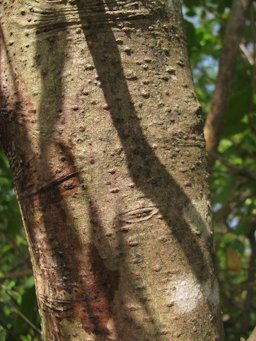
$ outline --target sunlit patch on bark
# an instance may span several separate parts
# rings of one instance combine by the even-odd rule
[[[219,305],[219,292],[218,285],[216,281],[208,281],[201,284],[193,277],[188,276],[184,276],[175,282],[172,286],[167,289],[168,299],[171,302],[173,302],[173,306],[176,308],[177,312],[182,314],[189,313],[198,307],[198,305],[202,303],[203,300],[216,307]]]

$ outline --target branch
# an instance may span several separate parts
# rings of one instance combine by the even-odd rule
[[[27,269],[27,270],[16,272],[14,272],[8,273],[0,277],[0,282],[5,281],[3,280],[15,279],[22,278],[28,276],[32,276],[33,274],[32,270],[31,269]]]
[[[250,65],[254,65],[254,60],[253,55],[249,52],[244,44],[245,43],[240,43],[239,48],[240,46],[240,48],[247,60]]]
[[[19,246],[15,240],[10,237],[4,228],[0,227],[0,233],[2,233],[7,241],[9,242],[19,255],[22,259],[25,259],[26,257],[23,251],[20,246]]]
[[[256,326],[254,329],[247,340],[248,341],[255,341],[256,339]]]
[[[206,148],[209,153],[216,151],[220,140],[221,131],[230,94],[231,86],[237,58],[239,54],[239,46],[241,41],[243,29],[246,19],[247,13],[253,1],[251,0],[234,0],[232,6],[228,23],[224,39],[223,47],[220,58],[219,69],[215,91],[213,97],[210,111],[207,118],[204,131],[206,142]],[[215,159],[209,156],[209,161],[211,167]]]
[[[211,159],[215,160],[217,159],[224,165],[234,174],[240,176],[245,177],[251,180],[256,180],[256,175],[248,170],[244,168],[239,167],[235,165],[226,159],[218,153],[212,151],[209,155],[210,155]]]
[[[32,322],[19,310],[19,306],[16,301],[10,293],[6,289],[6,293],[10,298],[11,299],[10,303],[14,310],[16,314],[18,314],[21,318],[26,323],[36,332],[41,335],[41,333],[40,329],[38,329],[36,325]]]
[[[24,322],[28,324],[34,331],[40,335],[41,335],[41,330],[36,327],[22,312],[15,307],[14,310],[21,318]]]

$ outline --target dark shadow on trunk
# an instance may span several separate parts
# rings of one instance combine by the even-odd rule
[[[113,311],[112,304],[118,287],[120,272],[130,281],[134,294],[152,323],[155,335],[159,334],[160,328],[154,320],[152,312],[145,298],[146,292],[140,294],[134,289],[138,280],[129,268],[124,251],[126,242],[118,231],[119,252],[123,255],[116,269],[108,269],[101,255],[101,245],[111,256],[111,248],[104,234],[104,225],[98,212],[97,204],[82,179],[76,167],[72,151],[64,138],[55,134],[61,126],[63,88],[62,79],[65,62],[66,28],[67,24],[64,17],[51,6],[51,15],[56,18],[57,23],[45,31],[42,19],[38,24],[38,35],[36,56],[41,72],[42,88],[39,115],[40,148],[36,154],[32,149],[28,131],[29,127],[25,118],[21,126],[16,124],[15,133],[22,137],[23,145],[16,146],[15,151],[24,162],[24,169],[18,174],[14,164],[13,172],[35,259],[51,295],[47,297],[39,297],[39,302],[47,317],[53,340],[60,340],[58,324],[64,319],[79,319],[87,332],[96,334],[99,341],[108,336],[107,321],[112,318],[116,327],[118,340],[123,341],[124,330],[120,329],[121,319],[127,321],[126,327],[131,330],[140,330],[141,339],[146,341],[149,336],[144,326],[138,324],[133,318],[131,313],[123,307],[120,298],[119,311]],[[191,204],[187,196],[161,163],[143,133],[125,78],[120,55],[110,22],[107,20],[103,1],[97,0],[85,1],[79,0],[77,4],[81,23],[86,41],[94,62],[113,123],[117,131],[124,150],[130,175],[136,185],[157,207],[170,228],[170,233],[178,240],[182,251],[199,282],[207,281],[211,274],[205,254],[181,213],[184,205]],[[90,231],[91,239],[89,245],[83,245],[74,225],[73,214],[64,199],[69,196],[83,198],[85,210],[90,217],[90,226],[84,226]],[[17,107],[13,110],[22,117],[23,113],[22,104],[24,100],[17,90]],[[98,9],[99,22],[89,15],[92,7]],[[123,225],[117,218],[116,226],[117,232]],[[38,211],[43,213],[40,219],[33,214]],[[205,224],[197,212],[197,220],[203,225]],[[117,4],[113,1],[108,3],[110,9]],[[51,34],[47,38],[48,30],[52,30]],[[63,301],[59,296],[63,290]],[[209,310],[213,308],[209,303]]]
[[[155,154],[154,150],[145,137],[138,117],[132,101],[124,74],[120,55],[116,41],[110,24],[105,15],[105,8],[103,2],[99,0],[90,1],[90,6],[97,7],[99,12],[100,20],[91,19],[89,14],[90,10],[86,1],[79,0],[77,4],[80,15],[80,19],[84,30],[84,34],[93,59],[106,101],[108,105],[113,122],[121,141],[125,153],[130,174],[136,186],[144,193],[146,197],[151,198],[160,211],[170,228],[171,232],[179,242],[184,253],[190,265],[196,276],[200,281],[207,280],[209,275],[208,264],[205,260],[205,256],[199,244],[198,239],[192,232],[182,215],[182,208],[191,202],[182,189],[169,174],[164,166],[159,160]],[[204,226],[206,225],[197,211],[197,217],[200,224]],[[145,18],[142,23],[145,25]]]
[[[71,196],[78,200],[82,197],[84,204],[84,210],[88,204],[90,209],[84,211],[91,213],[89,195],[86,191],[86,184],[83,184],[75,165],[75,161],[71,149],[67,144],[65,137],[56,135],[56,130],[61,131],[64,126],[62,120],[69,120],[69,115],[73,114],[72,109],[64,115],[62,105],[63,90],[62,79],[63,68],[65,63],[66,29],[65,17],[60,17],[59,13],[52,11],[52,15],[59,21],[52,28],[51,34],[47,37],[41,27],[41,21],[38,25],[37,56],[43,56],[39,62],[41,71],[42,89],[39,113],[40,145],[39,165],[40,175],[39,183],[46,183],[33,196],[38,196],[40,209],[42,213],[41,233],[45,238],[44,242],[33,247],[39,250],[40,256],[38,260],[45,271],[44,278],[52,290],[50,298],[46,297],[41,297],[42,307],[45,311],[52,337],[59,339],[59,323],[63,319],[80,321],[86,333],[106,336],[110,333],[106,325],[111,317],[110,306],[118,286],[118,272],[107,268],[104,263],[96,247],[93,239],[86,245],[82,244],[80,237],[77,233],[73,215],[66,203],[66,199]],[[59,292],[63,292],[63,299],[60,298]],[[91,226],[84,226],[85,230],[89,230]],[[49,34],[49,25],[45,33]],[[90,217],[90,222],[92,222],[95,217]],[[55,306],[55,313],[51,310]]]
[[[182,209],[187,205],[192,205],[188,197],[167,171],[156,156],[154,151],[144,135],[142,128],[129,92],[122,65],[121,57],[112,27],[117,27],[118,23],[108,16],[105,11],[105,6],[102,0],[94,0],[89,3],[84,0],[76,0],[81,23],[86,41],[92,57],[112,119],[114,125],[118,133],[125,154],[130,175],[137,187],[149,198],[153,201],[170,228],[170,232],[178,241],[182,251],[199,282],[207,281],[212,274],[212,263],[209,268],[210,256],[207,260],[198,241],[198,237],[194,235],[183,216]],[[141,26],[142,30],[151,25],[154,18],[150,16],[147,23],[144,17],[141,21],[137,19],[134,23],[137,27]],[[132,283],[136,280],[131,273],[125,259],[123,264]],[[204,222],[194,206],[198,221],[201,226],[205,226]],[[149,308],[145,302],[141,304],[147,313],[151,315]],[[125,243],[119,233],[119,244],[121,249]],[[90,15],[92,7],[95,15]],[[214,309],[209,305],[210,310]]]

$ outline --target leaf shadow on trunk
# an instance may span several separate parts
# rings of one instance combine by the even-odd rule
[[[51,10],[54,18],[59,20],[51,27],[52,31],[48,38],[43,36],[44,32],[40,19],[38,26],[37,55],[42,57],[39,62],[41,71],[42,86],[39,113],[40,147],[38,169],[41,170],[38,182],[47,184],[32,194],[38,197],[38,204],[42,213],[40,224],[41,231],[31,231],[34,241],[34,249],[41,255],[37,258],[43,273],[44,280],[49,285],[51,297],[41,297],[39,301],[47,319],[47,326],[51,331],[51,336],[58,340],[62,337],[60,329],[65,330],[64,326],[60,328],[61,321],[67,320],[80,322],[84,330],[89,334],[95,334],[97,340],[109,335],[107,324],[111,316],[111,304],[118,285],[119,275],[118,271],[107,268],[96,247],[93,233],[90,241],[85,245],[76,229],[72,209],[66,204],[66,198],[72,196],[75,200],[83,197],[83,204],[81,208],[89,217],[90,225],[96,218],[92,215],[91,200],[87,188],[80,176],[71,149],[64,136],[56,136],[56,130],[62,130],[63,108],[62,98],[63,94],[62,74],[65,65],[66,29],[65,17],[60,17],[60,13]],[[91,231],[91,226],[84,226],[85,230]],[[68,116],[63,119],[68,119],[72,112],[71,107]],[[43,236],[44,240],[39,240],[38,236]],[[46,32],[50,32],[48,26]],[[63,299],[60,297],[63,291]],[[66,333],[70,333],[68,327]]]
[[[77,4],[84,33],[101,84],[105,99],[108,104],[113,123],[116,129],[121,142],[125,154],[130,175],[136,186],[148,197],[155,203],[169,227],[171,232],[179,242],[183,252],[193,271],[196,276],[201,282],[202,278],[206,280],[209,274],[208,269],[208,265],[205,260],[205,256],[198,241],[198,237],[193,234],[185,219],[182,214],[182,208],[187,205],[191,204],[189,198],[183,190],[172,177],[157,157],[152,147],[148,142],[139,123],[140,121],[137,115],[127,84],[122,65],[120,53],[110,24],[104,15],[105,9],[103,1],[99,0],[90,1],[90,6],[99,7],[98,11],[102,14],[100,24],[85,13],[89,12],[87,2],[82,0],[78,0]],[[200,225],[205,227],[205,223],[194,207]],[[148,179],[156,180],[152,183]]]
[[[24,162],[24,168],[16,175],[15,164],[13,172],[18,191],[24,218],[34,260],[34,269],[43,281],[46,290],[42,294],[37,292],[39,306],[43,313],[44,322],[53,340],[60,340],[63,336],[60,331],[60,324],[63,319],[80,321],[84,329],[88,333],[95,334],[95,340],[108,339],[109,332],[107,324],[111,318],[115,324],[111,305],[118,286],[119,276],[118,270],[108,269],[96,247],[98,237],[110,255],[112,251],[103,233],[104,228],[100,219],[97,214],[97,208],[76,168],[75,161],[67,142],[60,137],[56,137],[55,131],[59,129],[61,124],[63,106],[62,101],[63,91],[62,76],[65,63],[66,31],[65,18],[51,8],[51,18],[55,17],[56,23],[47,26],[44,15],[39,20],[37,27],[37,41],[35,58],[41,73],[41,81],[40,102],[38,111],[39,149],[33,150],[28,132],[31,118],[24,115],[25,111],[22,106],[25,101],[17,87],[16,94],[19,107],[15,108],[16,115],[22,117],[20,126],[15,126],[16,134],[22,137],[22,143],[18,144],[15,151]],[[89,245],[82,245],[80,237],[76,231],[72,212],[65,202],[67,196],[84,196],[85,214],[89,214],[90,226],[84,226],[89,230],[91,238]],[[147,332],[133,320],[127,310],[125,318],[132,322],[133,327],[140,328],[142,337],[146,340]],[[117,341],[123,339],[117,332]],[[41,212],[39,216],[35,216],[35,212]],[[98,227],[95,235],[95,226]]]
[[[185,258],[199,283],[206,283],[209,278],[216,275],[211,270],[215,268],[212,264],[212,258],[204,252],[198,237],[192,231],[184,217],[182,211],[183,207],[192,206],[198,224],[206,229],[206,225],[201,216],[186,194],[160,161],[143,133],[128,87],[124,73],[119,49],[111,26],[116,26],[117,22],[106,14],[106,5],[111,2],[99,0],[93,0],[89,3],[84,0],[77,0],[77,6],[85,38],[92,57],[111,117],[119,137],[125,154],[130,175],[136,187],[144,193],[146,198],[150,198],[160,212],[169,228],[172,235],[178,242]],[[203,292],[204,297],[213,316],[217,316],[208,298],[207,293]],[[142,24],[138,19],[131,24],[144,30],[145,25],[145,19]],[[126,262],[123,266],[127,269],[132,282],[136,281]],[[97,8],[98,17],[89,16],[92,8]],[[119,244],[122,248],[125,242],[119,232]],[[144,302],[144,310],[150,312],[149,306]],[[149,26],[155,18],[149,17],[147,25]],[[209,251],[212,256],[211,240],[209,239]],[[112,1],[109,9],[118,3]],[[98,233],[104,235],[100,225]],[[155,326],[158,331],[160,326]],[[152,183],[148,179],[153,179]]]
[[[37,292],[38,303],[43,313],[44,323],[52,341],[61,340],[63,336],[60,331],[60,321],[67,319],[80,321],[84,329],[89,333],[107,335],[108,331],[105,324],[109,317],[109,300],[113,295],[111,289],[116,286],[116,273],[106,269],[92,242],[83,249],[80,238],[76,233],[72,213],[65,203],[65,197],[71,195],[79,195],[76,191],[77,187],[81,189],[73,158],[69,151],[69,147],[64,145],[61,138],[53,136],[54,131],[59,125],[62,114],[62,74],[65,63],[66,29],[65,19],[51,8],[51,15],[58,21],[49,27],[45,23],[45,16],[39,19],[37,27],[37,40],[35,60],[41,72],[42,85],[38,119],[38,128],[40,133],[39,150],[34,150],[29,132],[33,118],[34,108],[31,113],[26,106],[30,102],[19,90],[19,80],[14,71],[7,47],[5,46],[14,87],[15,102],[13,108],[8,107],[5,117],[1,117],[1,143],[10,161],[12,172],[24,218],[27,236],[33,261],[36,281],[40,277],[44,284],[45,291],[42,297],[41,292]],[[86,274],[86,279],[79,274],[85,269],[90,269]],[[1,90],[1,105],[7,103]],[[102,284],[107,281],[112,284],[105,288]],[[59,169],[63,169],[63,174],[59,174]]]

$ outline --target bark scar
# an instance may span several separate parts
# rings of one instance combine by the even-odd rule
[[[30,193],[26,193],[22,195],[19,196],[23,197],[28,197],[36,195],[44,192],[48,190],[53,187],[57,186],[70,179],[75,177],[79,172],[76,171],[58,178],[40,187],[40,188],[35,191]]]
[[[135,209],[122,213],[118,214],[117,219],[120,221],[127,223],[135,223],[148,220],[158,213],[159,212],[158,208],[151,206],[153,207],[144,207]]]

